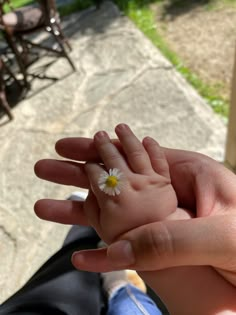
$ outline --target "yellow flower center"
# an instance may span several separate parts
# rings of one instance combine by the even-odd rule
[[[111,188],[113,188],[117,186],[118,182],[118,180],[116,176],[108,176],[108,178],[106,180],[106,185]]]

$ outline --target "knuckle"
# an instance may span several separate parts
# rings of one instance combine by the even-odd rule
[[[235,259],[236,251],[236,216],[230,216],[232,215],[228,216],[227,217],[227,221],[228,221],[226,225],[227,228],[225,232],[225,247],[226,247],[228,251],[232,253]]]
[[[130,151],[129,154],[132,158],[139,158],[143,155],[144,151],[141,149],[135,149],[137,150]]]
[[[108,161],[107,160],[111,161],[111,162],[120,160],[120,156],[115,152],[104,152],[104,160]]]
[[[236,253],[236,216],[234,215],[225,215],[222,221],[222,217],[218,218],[222,224],[221,230],[219,230],[220,232],[217,238],[218,247],[217,245],[217,247],[220,253],[219,259],[218,262],[219,266],[228,266],[231,270],[231,268],[235,269],[236,267],[236,259],[235,261]]]
[[[127,154],[130,162],[131,160],[136,166],[137,169],[138,167],[138,171],[142,173],[143,172],[145,172],[147,168],[146,161],[146,153],[141,149],[137,149],[132,151],[131,151]]]
[[[173,238],[170,232],[165,224],[159,221],[158,225],[156,224],[151,225],[151,227],[148,231],[148,238],[149,238],[148,242],[150,245],[150,258],[154,260],[155,262],[155,267],[160,268],[164,267],[172,257],[174,253],[174,245]]]

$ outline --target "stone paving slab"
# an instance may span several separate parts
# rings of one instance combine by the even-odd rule
[[[193,150],[205,153],[222,162],[224,155],[226,128],[224,122],[216,116],[204,101],[175,70],[172,66],[138,29],[110,2],[106,2],[98,12],[92,9],[72,15],[62,23],[73,47],[71,55],[77,67],[77,72],[72,73],[68,63],[62,59],[53,64],[48,71],[48,75],[55,75],[62,79],[37,93],[37,89],[43,84],[48,86],[50,82],[34,82],[32,93],[14,109],[15,120],[0,127],[0,145],[1,149],[0,162],[0,184],[1,188],[0,199],[0,236],[1,240],[0,251],[1,255],[0,274],[0,301],[2,301],[15,291],[31,276],[44,261],[59,248],[69,228],[58,224],[41,221],[34,215],[33,206],[37,199],[47,197],[63,199],[76,189],[76,187],[64,187],[51,183],[43,182],[35,177],[33,167],[38,158],[57,157],[54,151],[54,142],[60,138],[70,136],[85,136],[92,137],[97,130],[105,129],[114,136],[113,127],[120,122],[128,123],[140,138],[149,135],[153,136],[164,146]]]

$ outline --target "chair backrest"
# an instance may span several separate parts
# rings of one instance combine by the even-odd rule
[[[0,19],[2,15],[8,11],[13,11],[14,9],[12,3],[11,4],[10,0],[0,0]]]
[[[3,72],[3,62],[1,56],[0,57],[0,92],[3,92],[4,91],[4,87]]]
[[[45,19],[46,17],[47,24],[50,24],[54,22],[53,19],[58,19],[59,15],[56,4],[55,0],[37,0],[37,1],[41,7],[44,13]]]
[[[47,22],[46,24],[50,24],[51,19],[56,18],[56,20],[59,16],[55,0],[37,0],[32,4],[34,5],[38,4],[41,8],[43,12],[43,14]],[[13,5],[11,1],[12,0],[0,0],[0,24],[3,24],[2,15],[10,11],[14,11],[17,10]]]
[[[0,0],[0,24],[3,25],[4,25],[4,21],[3,21],[2,17],[5,12],[5,7],[6,5],[10,7],[11,10],[12,8],[12,7],[8,0]]]

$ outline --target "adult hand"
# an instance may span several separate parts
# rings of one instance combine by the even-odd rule
[[[179,150],[165,149],[165,153],[169,164],[171,178],[180,206],[190,210],[197,219],[189,220],[184,222],[176,220],[153,223],[136,229],[121,237],[130,240],[134,254],[134,260],[131,265],[140,270],[152,270],[184,265],[200,265],[205,264],[214,266],[229,281],[235,285],[235,274],[236,270],[235,261],[236,246],[235,242],[236,228],[236,184],[235,175],[214,160],[201,154]],[[75,162],[48,160],[42,160],[35,165],[35,172],[41,178],[63,184],[71,185],[88,188],[89,184],[84,169],[84,165]],[[67,201],[42,200],[36,203],[35,208],[36,213],[42,218],[58,222],[72,224],[81,223],[86,225],[86,217],[83,212],[83,204]],[[99,157],[92,139],[80,138],[68,138],[57,141],[56,151],[63,157],[78,161],[88,161],[99,162]],[[113,244],[108,251],[109,267],[118,268],[119,261],[116,254],[117,244]],[[145,244],[145,257],[141,253]],[[149,240],[155,240],[154,245]],[[144,261],[147,256],[150,260]],[[105,259],[102,266],[105,267]],[[88,260],[86,262],[88,268]]]
[[[133,230],[122,236],[122,239],[130,241],[134,256],[130,262],[121,261],[119,252],[124,245],[130,255],[130,248],[127,244],[112,244],[108,251],[108,255],[102,249],[98,255],[99,267],[102,271],[121,268],[117,266],[136,265],[137,269],[143,270],[163,269],[156,271],[140,271],[141,277],[163,298],[172,314],[184,315],[195,314],[232,314],[236,313],[235,298],[235,274],[236,270],[235,261],[235,228],[236,216],[235,212],[236,198],[236,188],[235,175],[213,160],[201,154],[179,150],[164,149],[169,165],[171,180],[177,195],[179,206],[190,210],[194,219],[179,222],[180,216],[172,217],[172,221],[164,221],[150,224]],[[89,188],[89,183],[82,163],[68,161],[42,160],[35,165],[35,172],[39,177],[57,183],[85,188]],[[41,218],[62,223],[75,224],[88,224],[87,219],[83,211],[83,203],[67,201],[41,200],[36,203],[35,211]],[[100,162],[98,154],[92,139],[80,138],[68,138],[57,141],[56,151],[62,156],[70,160]],[[76,267],[94,270],[94,252],[85,252],[79,259],[74,256],[74,263]],[[200,264],[210,264],[215,267],[218,273],[214,272],[214,269]],[[185,266],[174,268],[166,268],[170,266]],[[119,149],[119,142],[114,141]],[[144,257],[149,257],[148,262]],[[91,259],[89,267],[89,255]]]

